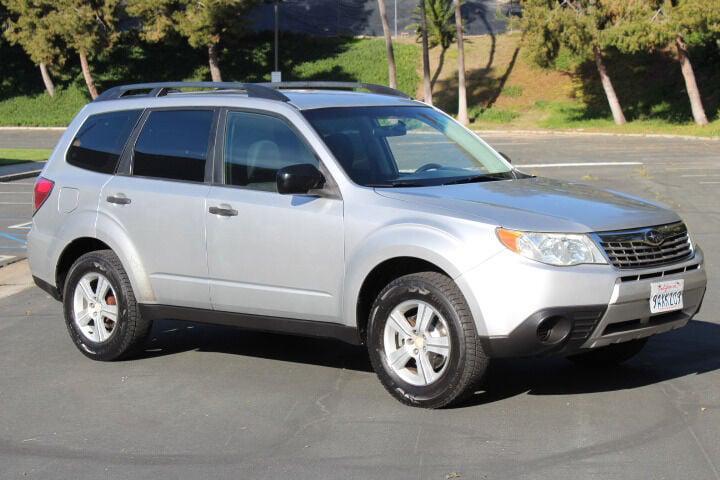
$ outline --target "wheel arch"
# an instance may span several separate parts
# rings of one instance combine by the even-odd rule
[[[361,342],[365,344],[367,333],[367,326],[371,308],[377,296],[383,288],[393,280],[405,275],[426,271],[433,271],[451,277],[446,271],[432,262],[422,258],[411,256],[399,256],[384,260],[367,273],[358,292],[355,304],[355,314],[356,324]]]

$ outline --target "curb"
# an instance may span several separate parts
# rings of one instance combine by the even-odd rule
[[[18,126],[0,126],[0,131],[12,131],[16,130],[23,131],[62,131],[66,130],[66,127],[40,127]]]
[[[11,174],[0,176],[0,183],[13,181],[23,179],[34,177],[39,175],[43,170],[39,169],[30,171]]]
[[[559,130],[519,130],[509,129],[505,130],[501,129],[472,129],[475,133],[482,134],[524,135],[537,135],[586,136],[600,136],[623,137],[653,138],[674,139],[697,141],[708,141],[713,142],[720,141],[720,137],[706,137],[687,135],[663,134],[656,134],[605,132],[579,131]]]
[[[11,265],[22,261],[27,259],[26,255],[18,255],[13,258],[6,261],[2,263],[0,263],[0,269],[4,268]]]

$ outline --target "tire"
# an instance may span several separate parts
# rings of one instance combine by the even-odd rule
[[[139,312],[137,303],[128,277],[118,257],[110,250],[99,250],[82,255],[71,266],[65,281],[63,299],[64,312],[67,329],[77,348],[85,355],[93,360],[106,361],[118,360],[126,356],[142,345],[150,330],[152,322],[143,319]],[[103,289],[102,299],[98,300],[97,289]],[[101,279],[106,279],[109,285],[105,289]],[[111,320],[114,312],[115,320]]]
[[[648,338],[642,338],[633,340],[626,342],[604,346],[582,353],[566,357],[571,361],[577,364],[589,367],[603,367],[617,365],[622,363],[630,359],[639,353],[647,343]]]
[[[474,392],[474,387],[480,383],[488,367],[488,359],[481,346],[472,316],[463,295],[453,281],[445,275],[435,272],[424,272],[402,276],[393,281],[382,290],[372,306],[368,327],[368,350],[373,367],[381,382],[388,392],[404,404],[424,408],[442,408],[458,402]],[[422,325],[431,325],[420,333],[409,335],[400,332],[399,324],[390,317],[409,308],[403,315],[411,328],[421,329]],[[397,359],[392,362],[405,367],[400,368],[391,366],[390,358]],[[429,319],[418,323],[418,316]],[[433,311],[426,316],[417,314],[429,312],[428,307]],[[449,345],[449,349],[440,348],[445,342]],[[446,352],[445,356],[433,351]]]

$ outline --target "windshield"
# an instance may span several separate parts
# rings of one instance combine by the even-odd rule
[[[304,111],[304,115],[320,135],[351,179],[359,185],[377,187],[423,186],[507,179],[514,178],[512,171],[489,147],[450,118],[429,107],[378,107],[330,108]]]

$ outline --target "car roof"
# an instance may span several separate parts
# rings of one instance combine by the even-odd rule
[[[184,104],[196,106],[237,106],[262,104],[268,106],[282,104],[297,110],[306,110],[339,107],[391,106],[419,106],[424,104],[410,98],[401,91],[380,85],[348,82],[294,82],[257,84],[230,82],[160,82],[117,86],[107,90],[90,104],[93,111],[114,110],[121,106],[136,108],[140,106],[147,108],[167,106],[180,106]],[[358,91],[358,89],[369,90],[369,92]]]

